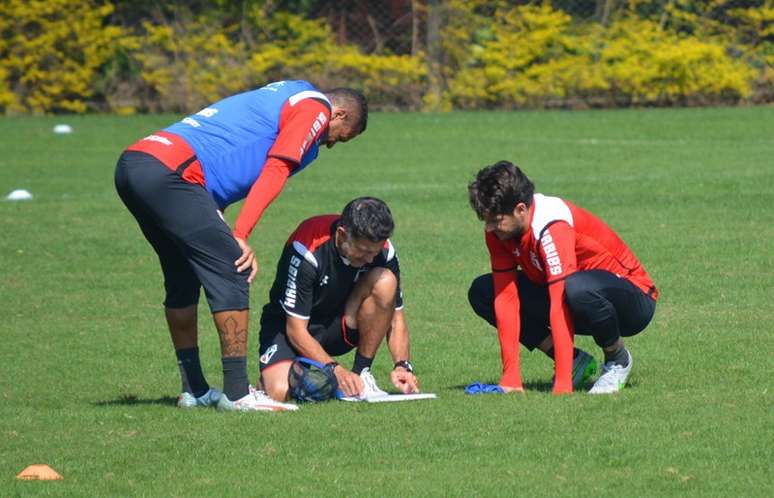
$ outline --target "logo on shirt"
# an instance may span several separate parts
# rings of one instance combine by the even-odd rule
[[[530,251],[529,253],[531,264],[532,262],[533,266],[542,271],[543,269],[542,265],[541,265],[540,261],[536,255],[533,251]]]
[[[219,112],[217,108],[208,107],[208,108],[203,109],[196,114],[196,115],[205,117],[209,118],[213,116]]]
[[[320,283],[320,286],[324,286],[328,284],[329,277],[328,275],[324,275],[324,276]]]
[[[560,259],[554,242],[550,233],[546,232],[541,239],[541,243],[545,254],[546,262],[549,267],[549,271],[550,275],[555,276],[562,273],[562,268]]]
[[[262,90],[266,90],[275,92],[279,91],[280,88],[285,85],[286,81],[278,81],[280,82],[275,82],[268,84],[261,88],[259,89]]]
[[[203,109],[196,113],[196,116],[200,116],[204,117],[209,118],[213,116],[219,112],[217,108],[208,107]],[[190,116],[183,119],[181,123],[187,124],[195,128],[199,128],[201,125],[197,120]]]
[[[148,136],[143,139],[144,140],[161,143],[162,144],[166,146],[168,146],[172,145],[172,143],[168,138],[161,136],[153,134]]]
[[[290,265],[288,269],[288,276],[283,304],[286,308],[294,308],[296,303],[297,295],[297,288],[296,279],[301,261],[297,256],[293,255],[290,260]]]
[[[187,117],[182,120],[182,123],[187,124],[195,128],[197,128],[201,126],[199,122],[194,119],[190,117]]]
[[[260,362],[264,364],[268,364],[271,359],[278,349],[278,345],[274,344],[267,349],[265,353],[260,356]]]
[[[314,140],[314,138],[327,122],[327,118],[323,112],[320,113],[312,125],[308,134],[300,148],[300,155],[303,156],[308,148]]]

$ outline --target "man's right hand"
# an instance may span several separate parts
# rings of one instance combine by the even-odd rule
[[[363,382],[360,376],[345,368],[340,365],[337,365],[333,372],[338,382],[339,388],[345,396],[359,396],[363,391],[364,387]]]

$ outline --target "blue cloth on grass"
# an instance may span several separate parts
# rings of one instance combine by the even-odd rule
[[[485,394],[492,394],[503,393],[505,392],[499,385],[495,384],[488,384],[479,382],[475,382],[465,387],[465,393],[470,395]]]

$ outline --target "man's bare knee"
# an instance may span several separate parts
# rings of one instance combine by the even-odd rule
[[[287,380],[290,362],[276,364],[263,371],[261,378],[261,383],[265,392],[273,399],[280,401],[287,401],[289,388]]]
[[[385,301],[394,302],[395,296],[397,289],[397,278],[388,268],[376,268],[369,272],[369,277],[373,272],[371,291],[371,295],[380,301],[384,302]]]
[[[363,310],[363,306],[372,311],[377,308],[390,309],[394,306],[398,284],[397,277],[389,269],[379,267],[369,271],[358,284],[345,308],[345,322],[348,327],[355,329],[359,329],[357,317]]]
[[[274,400],[283,402],[288,400],[288,392],[289,388],[287,383],[285,381],[284,385],[277,383],[273,383],[265,384],[264,387],[265,392]]]

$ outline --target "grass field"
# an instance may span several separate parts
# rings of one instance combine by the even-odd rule
[[[115,161],[125,145],[175,119],[171,116],[136,117],[0,118],[0,194],[22,187],[36,195],[32,202],[0,202],[0,495],[5,496],[768,496],[774,495],[774,406],[772,402],[774,279],[774,108],[719,109],[373,115],[364,137],[322,153],[314,166],[292,180],[251,237],[262,268],[252,291],[250,379],[257,377],[257,323],[283,242],[300,220],[312,215],[338,211],[353,197],[372,194],[388,201],[398,224],[393,240],[400,254],[413,357],[424,389],[438,393],[439,400],[395,405],[319,404],[290,414],[242,414],[177,410],[174,405],[179,386],[177,367],[161,313],[162,283],[156,258],[115,193],[112,179]],[[467,397],[460,388],[471,381],[496,381],[500,372],[496,333],[471,313],[465,297],[470,280],[489,269],[481,226],[467,205],[466,186],[478,168],[504,158],[521,165],[543,193],[562,196],[600,215],[631,245],[661,290],[655,319],[646,331],[628,342],[635,362],[630,386],[617,396],[550,395],[551,364],[539,353],[522,353],[523,373],[529,392],[524,396]],[[203,300],[200,317],[202,360],[211,383],[221,385],[218,342]],[[65,477],[61,482],[18,482],[14,475],[32,463],[48,463]],[[378,379],[385,388],[390,361],[384,349],[374,363]],[[52,125],[65,121],[76,129],[72,135],[53,135]],[[600,356],[590,339],[579,337],[578,344]]]

